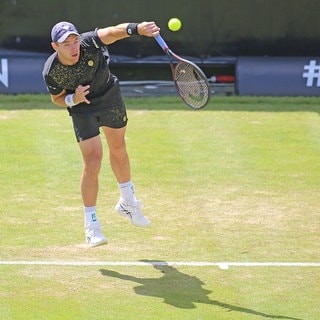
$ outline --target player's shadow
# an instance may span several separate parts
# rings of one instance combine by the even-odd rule
[[[196,308],[196,305],[201,303],[223,308],[229,311],[234,311],[259,316],[265,318],[275,319],[304,320],[302,319],[286,316],[268,314],[251,309],[230,304],[225,303],[215,300],[211,300],[208,295],[213,292],[202,287],[206,284],[195,276],[191,276],[178,270],[162,261],[155,261],[143,260],[143,261],[151,264],[155,269],[159,270],[162,274],[159,278],[151,278],[137,277],[130,275],[120,273],[115,271],[104,269],[100,269],[101,274],[104,276],[118,278],[126,281],[130,281],[140,284],[134,287],[135,293],[139,295],[157,297],[163,299],[164,303],[171,305],[177,308],[188,309]]]

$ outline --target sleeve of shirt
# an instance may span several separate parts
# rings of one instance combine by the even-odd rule
[[[94,29],[96,30],[84,33],[81,34],[81,45],[85,47],[94,47],[97,49],[104,49],[107,47],[100,39],[97,32],[98,29]]]
[[[81,46],[85,48],[94,48],[97,50],[101,51],[105,58],[107,62],[108,63],[109,63],[110,55],[109,56],[108,46],[102,42],[99,36],[98,35],[98,29],[94,29],[96,30],[84,33],[81,34]]]
[[[44,76],[44,80],[48,90],[50,94],[55,95],[56,95],[60,94],[63,90],[63,88],[61,88],[48,76]]]
[[[48,90],[50,94],[55,95],[56,95],[62,92],[63,90],[63,88],[59,87],[59,85],[49,76],[49,72],[51,68],[52,64],[54,60],[54,55],[51,55],[47,60],[44,65],[42,73],[43,79]]]

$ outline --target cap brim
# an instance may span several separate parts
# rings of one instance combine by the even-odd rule
[[[68,36],[72,35],[76,35],[79,36],[79,35],[78,33],[74,31],[69,31],[71,32],[67,32],[56,41],[60,43],[61,43],[65,41],[66,40]]]

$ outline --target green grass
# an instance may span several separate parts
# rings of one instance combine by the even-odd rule
[[[109,241],[107,246],[90,249],[84,246],[83,217],[79,186],[79,180],[82,164],[79,150],[73,134],[71,120],[66,111],[52,105],[48,96],[38,95],[2,96],[0,98],[0,188],[1,192],[0,211],[1,227],[0,260],[127,261],[170,261],[299,262],[319,262],[320,130],[319,112],[320,107],[318,98],[282,98],[214,97],[206,108],[196,112],[189,109],[176,97],[126,99],[129,119],[127,143],[137,195],[143,202],[145,214],[152,220],[152,227],[145,229],[136,229],[112,211],[119,195],[108,161],[106,148],[101,174],[98,204],[98,215]],[[228,270],[211,267],[167,266],[162,267],[142,266],[42,266],[0,265],[0,314],[2,319],[102,319],[249,319],[292,319],[315,320],[319,316],[320,274],[318,267],[232,267]]]

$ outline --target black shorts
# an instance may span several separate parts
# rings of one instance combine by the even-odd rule
[[[121,128],[126,126],[128,120],[126,110],[124,103],[123,103],[113,107],[107,107],[98,111],[92,113],[78,114],[76,113],[71,115],[72,118],[75,135],[78,142],[94,137],[100,134],[99,128],[102,126],[113,128]]]

